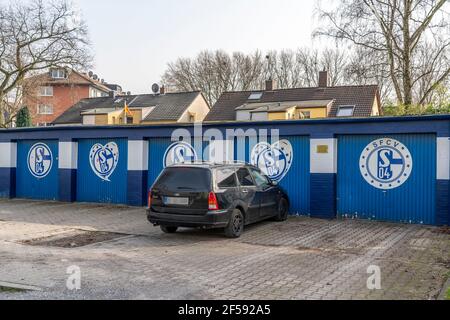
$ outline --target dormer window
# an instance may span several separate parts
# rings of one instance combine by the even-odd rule
[[[66,77],[66,70],[64,69],[52,69],[51,71],[51,75],[52,79],[65,79]]]
[[[253,93],[249,96],[248,100],[260,100],[262,97],[263,93],[261,92],[255,92]]]
[[[341,106],[338,108],[337,117],[351,117],[355,114],[354,113],[355,106]]]

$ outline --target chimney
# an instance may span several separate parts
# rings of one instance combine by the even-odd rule
[[[165,86],[164,85],[160,87],[160,95],[164,95],[166,92]]]
[[[273,91],[277,89],[277,84],[276,80],[275,80],[270,79],[266,81],[266,91]]]
[[[328,87],[329,85],[329,80],[328,71],[324,71],[326,70],[319,72],[319,87],[324,88]]]

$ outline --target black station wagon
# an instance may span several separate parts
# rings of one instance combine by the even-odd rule
[[[150,190],[148,197],[148,219],[154,226],[160,226],[164,233],[175,233],[179,227],[206,228],[223,228],[227,237],[234,238],[240,237],[246,225],[273,218],[277,221],[284,221],[288,218],[289,206],[289,200],[287,195],[277,183],[272,181],[257,168],[251,165],[235,163],[231,164],[221,164],[196,163],[192,164],[181,164],[165,168]]]

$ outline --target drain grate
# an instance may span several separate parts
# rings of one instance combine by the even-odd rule
[[[36,239],[28,240],[20,242],[25,245],[36,246],[42,246],[64,248],[77,248],[82,247],[93,244],[112,240],[125,237],[127,235],[116,233],[107,232],[89,231],[78,231],[75,233],[65,234]]]

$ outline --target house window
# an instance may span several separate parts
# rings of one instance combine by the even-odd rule
[[[255,92],[253,93],[249,96],[248,100],[260,100],[262,97],[263,93],[261,92]]]
[[[51,86],[43,86],[39,88],[39,95],[45,97],[52,97],[53,95],[53,87]]]
[[[133,124],[134,118],[129,116],[125,119],[127,119],[127,124]]]
[[[189,122],[192,123],[196,121],[196,114],[194,113],[190,113],[189,116]]]
[[[309,111],[301,111],[300,114],[300,119],[311,119],[311,112]]]
[[[355,106],[341,106],[338,108],[337,117],[351,117],[355,114],[354,113]]]
[[[52,115],[53,113],[53,106],[47,105],[39,105],[38,108],[38,114],[43,115]]]
[[[64,69],[52,69],[51,72],[51,77],[54,79],[65,79],[66,77],[66,70]]]

